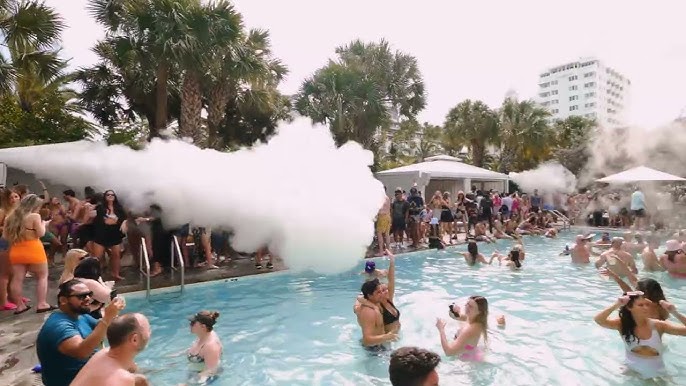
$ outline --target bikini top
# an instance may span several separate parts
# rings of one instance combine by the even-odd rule
[[[395,322],[399,320],[400,314],[399,310],[395,307],[393,303],[389,301],[389,305],[396,311],[397,315],[393,315],[387,308],[382,306],[382,316],[384,325],[388,325]]]
[[[203,347],[204,347],[204,343],[198,350],[199,351],[195,354],[188,353],[187,357],[190,363],[204,363],[204,357],[201,356],[200,353]]]

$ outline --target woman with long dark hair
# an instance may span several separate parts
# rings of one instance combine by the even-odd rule
[[[682,324],[680,325],[665,321],[650,318],[651,312],[650,300],[646,298],[642,291],[632,291],[618,298],[614,304],[599,313],[594,319],[597,324],[606,328],[618,331],[622,337],[625,345],[626,358],[625,363],[628,369],[637,372],[642,378],[653,378],[665,374],[665,370],[663,358],[663,346],[661,338],[663,334],[686,336],[686,318],[677,311],[675,306],[664,300],[659,301],[660,306],[678,319]],[[610,315],[619,308],[619,318],[610,318]]]
[[[467,252],[458,252],[464,256],[465,260],[469,266],[474,266],[478,262],[484,264],[491,264],[493,260],[493,256],[488,262],[483,255],[479,252],[477,243],[473,240],[469,240],[467,247]]]
[[[126,212],[119,202],[115,192],[111,190],[106,190],[103,196],[103,200],[96,208],[96,216],[93,220],[94,241],[92,252],[93,256],[102,259],[105,250],[109,250],[110,266],[110,273],[116,282],[124,278],[120,276],[121,258],[121,246],[123,238],[123,234],[121,230],[121,226],[126,217]]]

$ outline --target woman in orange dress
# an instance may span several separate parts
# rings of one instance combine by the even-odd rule
[[[23,281],[27,271],[33,273],[37,280],[37,313],[42,313],[56,308],[47,303],[48,275],[48,262],[44,247],[40,239],[46,232],[46,223],[39,214],[43,201],[37,196],[33,194],[27,194],[20,202],[18,206],[5,221],[4,237],[10,244],[9,258],[13,275],[10,286],[14,301],[17,306],[15,314],[20,314],[31,308],[23,301],[22,294]]]

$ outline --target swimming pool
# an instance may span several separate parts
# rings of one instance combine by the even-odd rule
[[[491,317],[504,312],[508,325],[503,331],[491,325],[489,350],[484,363],[469,363],[445,358],[439,369],[442,385],[643,385],[642,380],[621,374],[619,370],[624,357],[622,341],[618,334],[595,325],[591,318],[620,295],[617,285],[600,278],[592,265],[572,266],[568,257],[557,256],[571,237],[564,232],[561,239],[526,238],[527,256],[522,272],[512,272],[496,265],[474,268],[467,267],[462,257],[448,251],[425,251],[397,257],[396,304],[402,313],[401,339],[393,346],[415,345],[442,352],[435,324],[436,316],[449,320],[447,332],[453,334],[458,323],[448,319],[446,305],[457,299],[461,305],[467,296],[480,293],[489,299]],[[328,276],[309,274],[278,273],[190,286],[180,299],[171,294],[153,295],[151,303],[138,296],[127,296],[127,311],[140,311],[148,316],[153,328],[153,336],[147,348],[136,360],[155,385],[175,385],[186,382],[188,370],[185,356],[172,356],[188,348],[194,338],[189,331],[187,317],[202,309],[216,310],[222,313],[215,328],[224,343],[223,372],[213,385],[388,385],[388,355],[373,356],[360,347],[361,333],[352,310],[353,301],[361,285],[360,268],[347,274]],[[686,384],[686,338],[665,336],[667,367],[675,384]],[[653,277],[662,283],[667,297],[682,310],[686,310],[684,281],[675,280],[662,273],[641,275]],[[489,255],[496,247],[480,244],[481,253]],[[499,241],[496,248],[506,252],[511,242]],[[385,268],[388,262],[378,261],[378,268]]]

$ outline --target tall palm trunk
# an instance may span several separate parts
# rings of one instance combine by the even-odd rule
[[[485,148],[484,144],[479,142],[478,140],[474,140],[471,145],[472,161],[475,166],[479,167],[483,167],[484,158],[485,152]]]
[[[188,137],[192,138],[195,145],[204,148],[207,144],[204,133],[203,133],[201,112],[202,108],[202,93],[200,79],[197,73],[193,71],[186,71],[183,81],[181,97],[181,109],[179,121],[179,132],[182,137]]]
[[[156,73],[156,87],[155,91],[156,95],[156,103],[155,122],[153,128],[149,134],[149,140],[155,137],[159,137],[160,132],[166,129],[168,113],[168,94],[167,90],[168,86],[169,68],[165,62],[158,65]]]
[[[219,130],[225,115],[225,110],[231,96],[230,92],[231,87],[228,83],[220,82],[216,82],[209,91],[208,112],[208,147],[220,150],[225,146],[223,139],[219,138]]]

